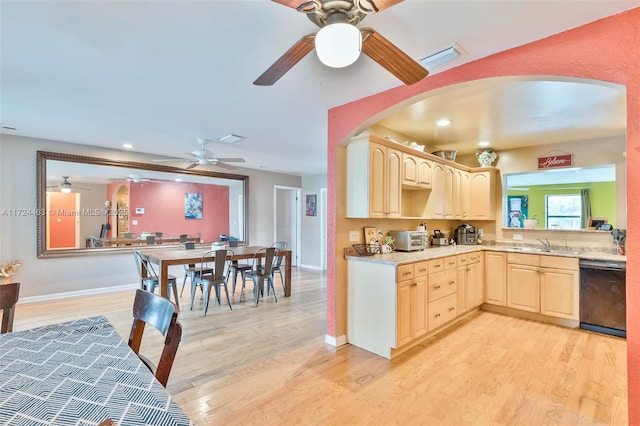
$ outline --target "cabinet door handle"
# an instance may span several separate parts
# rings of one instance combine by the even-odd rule
[[[419,285],[416,283],[418,282],[411,284],[412,287]]]
[[[438,268],[442,266],[443,265],[438,264],[434,266],[434,268]]]
[[[441,288],[442,287],[438,285],[434,285],[434,290],[437,290]]]
[[[418,272],[426,272],[427,268],[422,268],[418,270],[420,271]]]
[[[449,285],[451,285],[455,284],[455,281],[451,280],[453,281],[449,281]]]
[[[440,313],[436,313],[434,316],[436,318],[438,318],[442,315]]]
[[[403,276],[411,275],[411,272],[407,271],[405,271],[404,273],[403,271]]]
[[[450,312],[455,310],[455,307],[449,307],[449,309],[448,309]]]

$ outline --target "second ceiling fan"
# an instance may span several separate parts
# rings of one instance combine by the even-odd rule
[[[321,28],[317,33],[305,35],[261,75],[253,84],[263,86],[273,85],[277,81],[312,50],[316,48],[320,60],[327,65],[339,68],[350,65],[357,59],[361,51],[372,59],[407,85],[416,83],[428,75],[428,70],[372,28],[360,28],[355,27],[369,14],[376,13],[399,3],[404,0],[313,0],[309,1],[295,0],[271,0],[277,3],[293,8],[307,15],[309,19]],[[341,50],[346,47],[350,50],[333,64],[326,62],[326,57],[335,53],[329,49]]]

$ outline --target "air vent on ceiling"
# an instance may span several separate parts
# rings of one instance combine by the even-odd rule
[[[229,134],[224,136],[217,139],[218,142],[227,143],[234,143],[244,139],[245,137],[233,134]]]
[[[428,55],[420,60],[421,64],[427,69],[430,70],[438,66],[456,59],[461,56],[464,52],[462,48],[455,43],[454,43],[449,46],[440,49]]]

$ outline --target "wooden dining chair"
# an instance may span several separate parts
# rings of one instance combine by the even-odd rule
[[[230,300],[227,283],[230,265],[234,255],[233,251],[225,249],[209,251],[204,253],[201,260],[199,273],[195,275],[195,278],[192,284],[191,297],[191,310],[193,307],[193,303],[195,296],[195,288],[198,283],[201,287],[204,295],[204,304],[203,309],[205,317],[206,316],[210,297],[211,289],[215,288],[216,299],[221,305],[220,289],[224,288],[230,310],[232,310],[232,306]],[[213,253],[215,257],[214,264],[210,265],[207,260]],[[205,271],[213,269],[213,273],[208,273]]]
[[[15,309],[19,296],[20,283],[9,283],[7,284],[0,284],[0,310],[2,310],[2,321],[0,329],[0,334],[12,332]]]
[[[105,420],[101,422],[98,426],[117,426],[115,422],[114,422],[110,419],[105,419]]]
[[[264,285],[266,280],[268,286],[273,292],[275,302],[277,303],[277,298],[273,282],[273,276],[272,272],[274,263],[278,256],[279,252],[278,248],[274,247],[264,247],[257,250],[254,254],[252,269],[245,271],[244,275],[246,279],[252,279],[254,286],[254,297],[256,306],[258,305],[260,296],[264,296]],[[243,280],[242,292],[240,298],[241,300],[244,293],[245,284],[245,280]],[[262,264],[262,260],[264,257],[264,264]]]
[[[153,293],[159,284],[159,277],[153,265],[144,254],[139,251],[134,249],[133,252],[138,274],[140,279],[141,288]],[[177,278],[173,275],[169,274],[167,279],[168,285],[167,292],[168,298],[171,293],[170,290],[172,290],[176,304],[179,304],[179,299],[177,289]]]
[[[182,324],[177,320],[178,314],[178,308],[174,303],[167,299],[144,290],[137,289],[133,306],[133,322],[129,338],[127,343],[165,388],[167,383],[182,335]],[[146,357],[139,353],[143,335],[146,323],[153,326],[165,337],[163,349],[157,366]]]

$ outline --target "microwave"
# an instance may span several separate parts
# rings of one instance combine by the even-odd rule
[[[394,240],[395,251],[417,251],[426,249],[427,245],[427,231],[389,231],[388,235]]]

